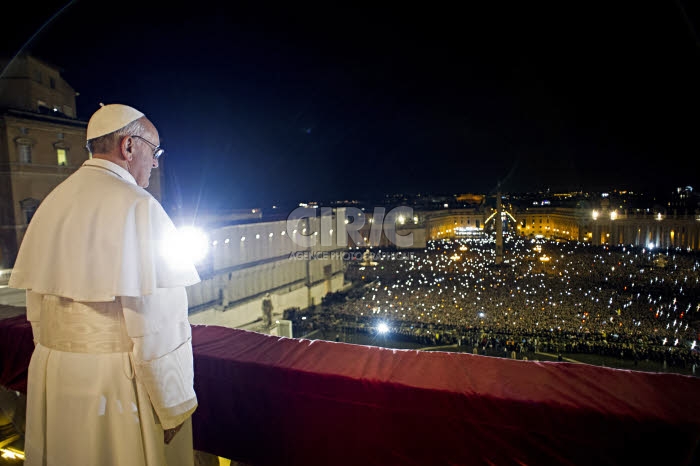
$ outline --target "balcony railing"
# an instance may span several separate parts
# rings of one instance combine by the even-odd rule
[[[387,349],[340,343],[275,337],[242,330],[211,326],[193,326],[195,387],[200,405],[193,416],[194,448],[250,464],[320,465],[477,464],[649,464],[652,458],[663,458],[662,464],[697,464],[700,428],[700,378],[619,370],[579,364],[509,360],[466,354]],[[0,321],[0,385],[25,391],[27,367],[33,347],[31,329],[23,315]]]

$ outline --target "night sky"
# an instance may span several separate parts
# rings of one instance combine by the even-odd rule
[[[649,2],[555,2],[533,6],[528,2],[481,2],[491,6],[439,8],[423,3],[345,8],[302,2],[275,4],[189,2],[160,8],[140,2],[73,2],[26,45],[25,51],[63,68],[63,77],[78,91],[78,117],[87,120],[100,103],[126,103],[143,111],[158,126],[166,155],[167,196],[170,205],[220,207],[264,207],[277,202],[360,198],[394,192],[431,193],[492,192],[500,179],[507,191],[620,189],[669,191],[677,186],[692,185],[699,189],[700,121],[700,8],[686,0]],[[12,9],[19,19],[0,33],[3,56],[15,54],[66,2],[41,7],[26,1]]]

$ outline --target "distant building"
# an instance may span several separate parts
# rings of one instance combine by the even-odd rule
[[[700,194],[694,190],[692,186],[686,186],[684,187],[679,187],[673,192],[668,204],[669,212],[675,215],[692,214],[700,213]]]
[[[632,245],[651,248],[678,248],[700,250],[700,214],[690,212],[682,214],[665,209],[636,207],[628,209],[611,203],[607,197],[597,201],[575,207],[534,207],[504,209],[504,228],[524,237],[579,241],[595,245]],[[433,212],[425,217],[426,240],[472,236],[490,232],[495,209],[482,208],[478,209],[450,209],[440,212]]]
[[[209,227],[222,226],[238,223],[242,223],[259,221],[263,219],[262,209],[258,208],[253,208],[249,209],[232,209],[217,211],[201,210],[194,212],[184,212],[181,210],[173,210],[169,213],[175,225],[190,225],[194,224],[201,225],[205,225]]]
[[[459,204],[472,205],[478,206],[484,203],[486,199],[486,195],[480,194],[466,193],[468,194],[460,194],[456,196],[456,200]]]
[[[85,147],[86,130],[87,122],[76,118],[76,92],[61,76],[59,68],[31,56],[19,56],[12,60],[0,61],[0,268],[12,267],[18,250],[29,223],[40,203],[55,187],[81,166],[90,156]],[[160,170],[153,170],[149,191],[160,200]]]
[[[285,221],[245,223],[221,227],[208,231],[210,243],[206,262],[198,267],[202,281],[187,288],[191,323],[234,327],[243,327],[260,320],[262,307],[265,300],[269,300],[274,310],[273,320],[282,316],[284,310],[292,308],[304,309],[320,304],[324,295],[346,289],[350,284],[345,282],[346,255],[349,248],[337,245],[337,232],[324,232],[320,217],[314,217],[299,223],[289,232],[290,225]],[[298,241],[301,236],[314,237],[313,246],[302,246]],[[325,245],[322,237],[327,234],[330,241]]]

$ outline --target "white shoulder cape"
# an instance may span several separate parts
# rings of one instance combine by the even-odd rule
[[[111,301],[117,296],[145,296],[153,294],[156,288],[167,288],[193,285],[201,280],[192,262],[176,260],[177,251],[171,249],[176,232],[174,225],[159,203],[145,190],[137,186],[133,177],[121,167],[105,160],[93,159],[84,163],[82,167],[52,191],[39,206],[25,234],[9,283],[10,287],[31,290],[38,293],[56,295],[79,301]]]

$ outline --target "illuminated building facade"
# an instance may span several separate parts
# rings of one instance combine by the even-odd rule
[[[700,250],[700,213],[670,214],[650,209],[640,209],[621,211],[610,209],[604,202],[601,208],[590,209],[559,207],[541,207],[510,211],[506,216],[516,219],[516,231],[519,236],[587,242],[596,245],[631,245],[658,248],[678,248],[696,250]],[[470,209],[456,209],[427,216],[426,233],[429,239],[452,238],[485,231],[489,231],[489,219],[492,214],[489,210],[481,211]]]
[[[603,212],[594,220],[588,223],[589,227],[586,236],[592,244],[627,244],[655,248],[679,248],[696,250],[700,249],[700,218],[696,215],[667,215],[661,212],[653,213],[631,213],[613,214],[613,212]]]
[[[31,56],[18,56],[9,63],[0,61],[0,68],[5,70],[0,80],[0,268],[8,268],[12,266],[29,222],[42,200],[60,183],[79,168],[90,156],[85,147],[86,129],[87,123],[76,117],[76,91],[61,77],[60,69]],[[160,201],[160,170],[154,169],[148,190]]]
[[[11,64],[0,80],[0,193],[0,266],[7,268],[13,264],[20,244],[30,220],[41,202],[49,192],[76,170],[90,156],[85,147],[86,123],[77,119],[75,112],[75,92],[61,77],[58,69],[32,57],[18,57]]]
[[[447,209],[422,213],[425,218],[425,227],[427,239],[432,240],[450,237],[479,235],[483,230],[488,216],[484,210],[475,208],[471,209]]]
[[[260,319],[263,300],[269,293],[274,315],[279,315],[285,310],[291,308],[303,309],[319,304],[325,294],[342,290],[349,285],[344,278],[347,247],[338,246],[337,233],[333,227],[322,223],[320,217],[313,217],[289,231],[287,221],[251,223],[221,227],[209,233],[210,249],[206,263],[200,267],[201,282],[187,288],[191,323],[217,325],[234,328],[241,327]],[[313,245],[305,246],[299,242],[302,235],[310,239]]]
[[[346,232],[342,227],[347,213],[341,208],[332,210],[332,215],[311,217],[296,223],[285,220],[255,222],[219,227],[209,232],[209,251],[207,259],[199,268],[202,281],[187,288],[190,311],[190,321],[195,324],[209,324],[234,328],[245,327],[261,319],[263,302],[266,297],[271,301],[274,316],[281,316],[284,310],[292,308],[304,309],[320,304],[326,294],[346,289],[351,284],[345,282],[345,266],[353,260],[361,262],[367,248],[376,254],[383,248],[397,250],[384,229],[377,229],[373,234],[374,218],[372,213],[362,213],[365,221],[355,234],[358,241],[354,242],[350,226]],[[404,237],[412,234],[412,245],[406,249],[423,249],[426,245],[425,229],[420,212],[412,218],[397,218],[396,233]],[[304,245],[304,236],[311,244]]]
[[[584,213],[580,212],[576,209],[562,208],[540,208],[536,209],[526,209],[516,214],[518,219],[517,228],[518,234],[522,236],[541,236],[550,239],[579,240],[583,241],[586,238],[581,236],[581,229],[586,227],[586,218]]]

